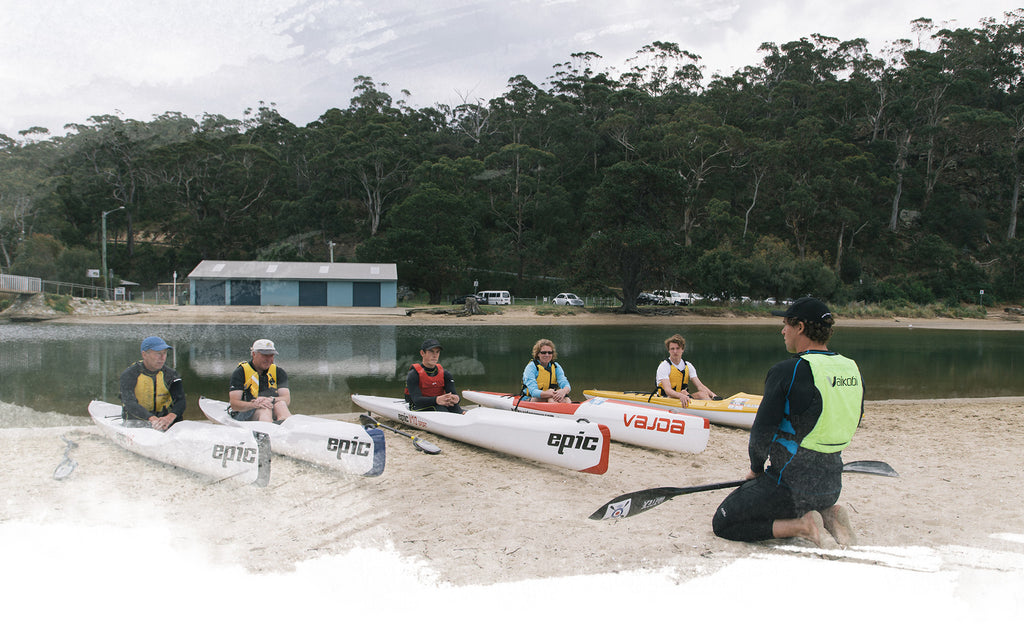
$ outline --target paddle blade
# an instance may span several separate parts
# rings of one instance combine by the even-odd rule
[[[845,463],[843,467],[844,472],[864,473],[892,477],[899,477],[899,475],[887,462],[866,460],[864,461],[857,461]]]
[[[416,448],[425,453],[433,455],[441,453],[441,449],[436,445],[427,441],[425,441],[416,436],[411,437],[413,443]]]
[[[601,520],[630,517],[654,508],[674,497],[681,495],[741,486],[746,480],[739,480],[680,488],[674,487],[662,487],[643,490],[622,495],[607,503],[588,517],[593,520]]]
[[[379,426],[378,421],[373,418],[369,415],[365,414],[361,414],[359,417],[361,424],[365,427],[370,428]]]

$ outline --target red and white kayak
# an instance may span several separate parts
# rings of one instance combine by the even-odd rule
[[[711,426],[706,418],[686,413],[682,410],[652,405],[646,405],[601,398],[592,399],[581,403],[552,403],[520,400],[520,396],[493,392],[463,391],[462,396],[465,400],[487,407],[523,413],[564,418],[575,420],[584,419],[606,425],[609,429],[612,440],[635,445],[685,453],[700,453],[707,447]]]
[[[471,408],[462,415],[445,411],[412,411],[403,399],[354,394],[351,401],[366,410],[392,420],[459,441],[500,452],[577,471],[601,475],[607,471],[610,439],[609,427],[587,420],[575,422],[545,416],[517,413],[484,407]]]
[[[173,425],[166,431],[153,430],[147,421],[135,420],[123,420],[121,405],[95,400],[88,405],[89,414],[106,436],[122,447],[139,455],[187,470],[217,481],[227,480],[264,486],[269,482],[271,450],[266,434],[239,427],[226,427],[198,421],[183,420]]]
[[[272,452],[308,462],[343,473],[373,477],[383,474],[385,464],[385,440],[381,430],[347,422],[299,414],[295,414],[280,423],[255,421],[240,421],[229,415],[227,402],[201,397],[199,401],[200,408],[209,419],[224,425],[262,431],[269,435]]]
[[[600,390],[583,390],[585,398],[604,398],[633,403],[645,406],[667,407],[672,409],[707,418],[714,424],[749,429],[751,428],[759,406],[763,396],[744,393],[739,393],[717,400],[691,400],[686,408],[682,408],[679,399],[661,396],[648,392],[624,392]]]

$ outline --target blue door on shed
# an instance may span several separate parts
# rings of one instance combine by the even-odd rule
[[[195,305],[225,305],[226,281],[222,280],[209,281],[200,279],[195,281]]]
[[[246,305],[259,306],[261,303],[261,282],[258,280],[231,280],[231,305]]]
[[[327,306],[327,293],[328,287],[326,281],[319,282],[315,281],[299,281],[299,306]]]
[[[353,285],[353,307],[381,307],[381,288],[379,282],[355,282]]]

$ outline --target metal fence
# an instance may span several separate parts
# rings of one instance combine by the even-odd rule
[[[0,274],[0,291],[8,293],[38,293],[42,291],[42,281],[40,278],[5,274]]]

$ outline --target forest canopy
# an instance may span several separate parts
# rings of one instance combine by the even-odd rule
[[[525,76],[511,77],[503,94],[489,100],[415,108],[368,76],[354,78],[354,98],[302,127],[285,120],[272,104],[262,103],[237,120],[214,114],[163,113],[146,122],[99,114],[56,135],[38,127],[0,138],[0,265],[4,272],[70,282],[88,282],[85,269],[98,267],[105,216],[110,267],[116,276],[150,286],[188,272],[202,259],[396,262],[400,284],[429,293],[430,302],[470,291],[474,281],[521,296],[549,295],[565,288],[619,298],[628,312],[644,289],[675,289],[717,298],[789,298],[809,294],[835,301],[960,302],[1024,299],[1024,247],[1017,235],[1024,155],[1024,12],[1018,9],[970,28],[940,29],[927,17],[909,24],[910,34],[873,55],[865,39],[844,41],[818,34],[760,48],[761,60],[729,75],[705,76],[700,56],[667,41],[645,45],[617,71],[593,51],[574,54],[539,85]]]

